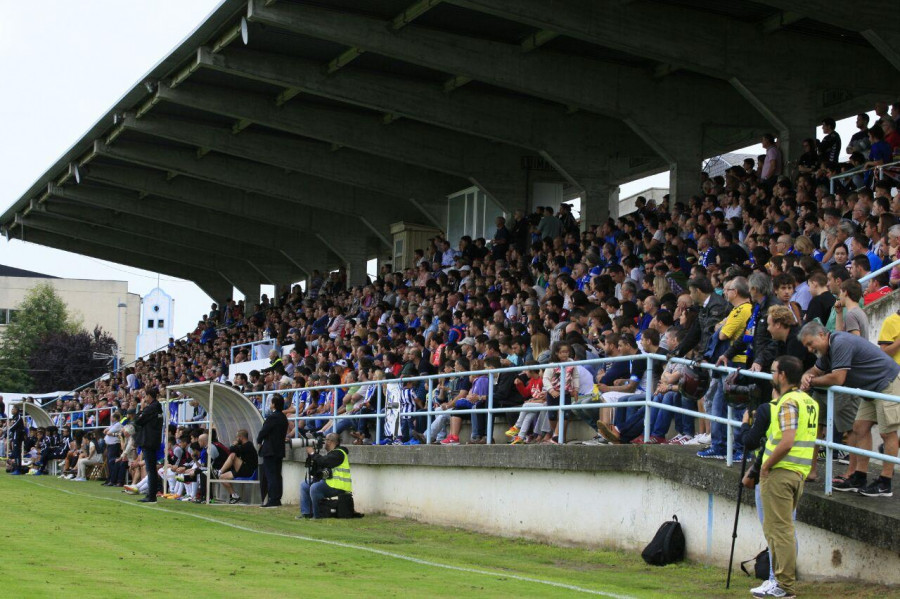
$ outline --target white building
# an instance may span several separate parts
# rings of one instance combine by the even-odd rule
[[[174,312],[174,299],[157,286],[142,298],[141,315],[140,321],[141,331],[137,338],[137,356],[144,356],[167,345],[169,339],[173,336]]]
[[[0,336],[15,316],[16,308],[24,299],[28,291],[38,284],[46,283],[51,285],[66,305],[71,317],[80,321],[84,329],[91,331],[98,326],[115,338],[123,352],[123,361],[128,362],[134,360],[136,341],[140,325],[140,295],[128,292],[128,282],[116,281],[58,278],[40,273],[0,265]]]

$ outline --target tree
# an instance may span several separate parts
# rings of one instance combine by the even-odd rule
[[[43,339],[52,334],[77,332],[81,325],[69,317],[65,304],[50,284],[44,283],[31,288],[17,308],[16,318],[7,327],[0,344],[0,391],[24,393],[32,392],[32,368],[29,363],[33,353]]]
[[[91,334],[84,330],[74,333],[67,331],[49,334],[40,341],[29,359],[30,374],[33,381],[33,392],[40,393],[72,389],[103,374],[108,370],[108,366],[116,350],[116,340],[97,326]]]

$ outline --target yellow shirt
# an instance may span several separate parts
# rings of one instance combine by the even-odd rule
[[[741,338],[746,328],[748,322],[752,314],[753,306],[751,302],[746,302],[733,308],[720,329],[719,333],[725,336],[732,343]],[[734,363],[746,363],[746,355],[740,354],[733,358]]]
[[[900,335],[900,315],[895,313],[887,317],[883,323],[878,340],[879,346],[883,343],[890,344],[897,340]],[[892,358],[900,365],[900,351],[892,355]]]

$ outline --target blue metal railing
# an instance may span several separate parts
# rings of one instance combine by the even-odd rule
[[[338,413],[337,402],[332,400],[332,413],[289,417],[298,432],[300,422],[320,420],[373,419],[376,424],[376,444],[381,440],[382,423],[383,389],[384,385],[417,381],[428,382],[427,409],[401,414],[404,418],[427,417],[426,442],[431,443],[432,417],[448,413],[434,409],[434,381],[465,376],[493,376],[501,373],[560,368],[560,405],[494,407],[494,385],[489,383],[486,407],[463,410],[465,414],[488,414],[485,441],[489,444],[493,442],[493,415],[514,412],[547,412],[556,411],[559,424],[559,444],[565,443],[565,414],[573,410],[644,407],[644,441],[649,441],[651,409],[659,409],[726,425],[727,454],[726,459],[728,467],[733,464],[734,429],[742,424],[733,418],[733,410],[729,405],[726,418],[652,401],[653,391],[653,362],[671,362],[724,374],[729,374],[738,371],[743,376],[763,380],[771,380],[771,374],[730,367],[721,367],[708,363],[698,363],[687,359],[668,357],[657,354],[634,355],[538,365],[520,366],[455,373],[407,377],[399,379],[361,382],[249,393],[247,397],[261,397],[261,410],[265,409],[265,397],[279,393],[287,395],[296,391],[325,391],[370,385],[376,385],[376,407],[374,413]],[[646,380],[642,400],[609,403],[565,404],[566,368],[574,366],[589,366],[642,359],[647,361]],[[840,450],[900,465],[900,458],[835,443],[833,435],[834,392],[848,393],[864,398],[900,402],[900,397],[846,387],[834,386],[827,389],[827,427],[825,440],[817,440],[816,444],[826,449],[826,470],[825,491],[827,496],[832,494],[833,450]]]

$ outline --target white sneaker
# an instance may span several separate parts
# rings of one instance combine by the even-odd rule
[[[697,436],[699,439],[699,443],[704,444],[710,444],[711,442],[711,434],[709,433],[703,433]]]
[[[683,445],[700,445],[701,443],[701,437],[703,436],[698,434],[691,438],[683,442]]]
[[[768,592],[773,586],[777,586],[777,583],[773,580],[766,580],[760,586],[751,589],[751,593],[755,596],[765,596],[764,593]]]
[[[753,596],[759,598],[770,598],[789,599],[793,599],[797,596],[793,594],[789,594],[784,590],[783,590],[777,582],[770,582],[770,585],[767,590],[760,592],[756,592],[756,590],[751,591]]]

